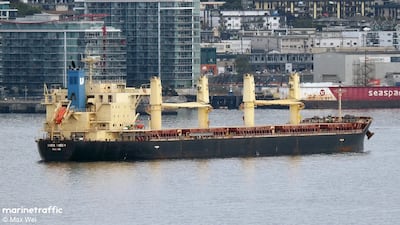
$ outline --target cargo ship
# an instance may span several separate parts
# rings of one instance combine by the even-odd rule
[[[343,93],[341,99],[343,109],[361,109],[384,108],[400,108],[400,74],[396,73],[394,74],[388,74],[382,82],[380,79],[370,79],[364,86],[348,85],[343,85],[339,83],[329,82],[305,83],[300,83],[300,100],[305,104],[305,108],[310,109],[337,109],[339,90]],[[211,101],[212,106],[217,108],[221,107],[233,109],[237,107],[242,102],[241,83],[235,86],[233,93],[218,93],[212,92]],[[269,83],[268,86],[261,85],[256,87],[257,98],[264,99],[284,99],[288,97],[289,89],[286,82],[280,82],[278,83]],[[287,109],[287,106],[268,106],[259,106],[259,108],[274,108]],[[223,84],[220,89],[226,90],[228,86]]]
[[[211,109],[209,102],[208,81],[207,76],[200,76],[197,85],[197,98],[195,102],[173,103],[162,103],[162,91],[160,79],[155,76],[150,79],[150,88],[138,88],[128,87],[123,83],[93,80],[91,69],[96,61],[94,57],[86,57],[85,62],[89,64],[89,75],[87,79],[84,69],[72,69],[68,71],[68,89],[44,90],[44,104],[46,108],[46,117],[43,137],[36,140],[41,158],[45,161],[129,161],[163,159],[249,157],[326,153],[363,152],[365,137],[369,138],[374,134],[368,130],[373,119],[369,117],[343,116],[339,113],[337,117],[316,117],[300,120],[300,112],[305,106],[299,99],[299,75],[291,74],[289,83],[290,87],[288,99],[275,101],[263,100],[256,100],[254,89],[254,77],[249,74],[244,75],[243,102],[241,106],[243,113],[243,126],[210,127],[208,116]],[[162,109],[197,108],[198,116],[198,127],[162,129]],[[254,125],[254,108],[259,105],[288,105],[290,113],[289,123],[278,125]],[[148,126],[137,121],[138,115],[136,109],[142,96],[149,96],[150,100],[147,110],[150,118]]]
[[[339,95],[339,90],[342,94],[341,99],[343,109],[356,109],[379,108],[400,108],[400,86],[349,86],[331,85],[320,83],[316,83],[314,84],[302,84],[301,88],[300,99],[305,105],[306,108],[311,109],[332,109],[337,108]],[[280,92],[280,97],[284,99],[288,91],[283,88]]]

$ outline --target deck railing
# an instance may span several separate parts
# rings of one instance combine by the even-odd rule
[[[277,125],[269,126],[247,127],[233,127],[213,128],[201,129],[197,128],[177,129],[158,130],[150,131],[145,131],[129,132],[122,135],[122,140],[147,141],[178,140],[214,139],[259,137],[276,136],[305,135],[341,134],[358,133],[362,132],[369,123],[368,118],[357,118],[357,122],[347,123],[343,122],[341,123],[334,122],[328,123],[309,123],[298,125]]]

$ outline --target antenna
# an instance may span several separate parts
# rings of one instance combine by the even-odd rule
[[[342,101],[341,103],[342,97],[342,90],[341,81],[339,81],[338,97],[338,121],[341,122],[342,122]]]
[[[92,78],[93,66],[96,62],[100,61],[100,57],[98,56],[90,56],[89,53],[84,59],[83,57],[82,61],[88,64],[89,70],[89,84],[92,85]]]

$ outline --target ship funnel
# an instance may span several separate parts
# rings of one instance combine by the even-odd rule
[[[155,130],[160,130],[162,125],[161,121],[162,105],[162,88],[160,78],[156,76],[153,76],[150,81],[150,87],[151,91],[150,98],[150,114],[151,118],[150,123],[150,129]]]
[[[254,79],[253,75],[249,74],[245,74],[243,78],[243,98],[244,124],[246,126],[254,126],[254,111],[256,97],[255,99],[255,86]]]
[[[68,98],[71,102],[71,107],[75,108],[77,110],[81,110],[85,109],[86,100],[85,85],[85,74],[84,70],[71,69],[67,71],[68,81]]]

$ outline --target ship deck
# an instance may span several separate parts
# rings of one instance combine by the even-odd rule
[[[337,117],[321,118],[315,118],[317,117],[305,120],[300,125],[291,125],[287,124],[283,125],[272,125],[249,127],[226,127],[204,128],[162,129],[164,130],[126,130],[120,134],[121,141],[161,141],[184,140],[209,139],[243,138],[253,138],[271,136],[298,136],[340,134],[359,133],[363,132],[371,124],[371,118],[365,117],[356,117],[345,118],[340,122]]]

